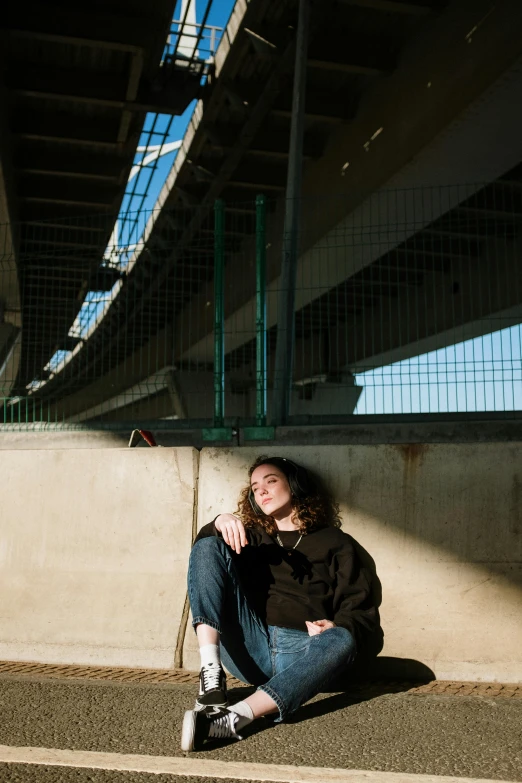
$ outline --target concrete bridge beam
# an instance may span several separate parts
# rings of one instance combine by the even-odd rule
[[[386,186],[370,194],[340,222],[302,253],[299,261],[296,297],[296,310],[305,306],[316,297],[352,276],[407,239],[516,165],[522,158],[522,56],[512,67],[414,158],[386,182]],[[227,278],[232,282],[227,293],[229,313],[225,328],[228,336],[227,351],[254,337],[255,301],[247,296],[255,278],[253,249],[246,248],[228,263]],[[187,348],[181,355],[186,360],[210,361],[212,354],[212,336],[209,332],[196,341],[195,336],[204,331],[206,302],[212,300],[212,284],[208,284],[178,320],[176,331],[184,335]],[[324,198],[314,197],[304,202],[304,245],[308,245],[318,223],[351,200],[362,196],[362,178],[380,166],[381,153],[372,160],[369,152],[367,166],[360,173],[357,191],[344,197],[326,189]],[[269,328],[277,322],[277,292],[279,288],[279,275],[275,268],[279,257],[281,228],[280,216],[276,214],[272,220],[268,273],[273,275],[267,294],[267,322]]]

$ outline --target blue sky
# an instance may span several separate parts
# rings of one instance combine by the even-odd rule
[[[139,239],[136,222],[141,226],[142,221],[136,221],[136,212],[149,212],[153,209],[162,186],[174,162],[176,152],[170,152],[159,159],[156,163],[142,169],[136,178],[129,185],[123,201],[120,214],[123,219],[121,242],[131,244]],[[165,144],[182,139],[197,102],[193,101],[181,116],[147,114],[140,140],[140,147],[152,144]],[[225,28],[234,4],[234,0],[198,0],[196,4],[196,20],[200,23],[210,1],[210,10],[206,23],[207,25]],[[181,19],[181,0],[176,5],[174,19]],[[203,43],[201,56],[206,57],[208,43]],[[135,164],[142,159],[144,153],[136,153]],[[219,41],[221,33],[217,31],[215,40]],[[208,41],[208,33],[204,32],[204,41]],[[146,193],[146,198],[141,196]]]
[[[355,375],[356,384],[363,387],[355,413],[359,414],[428,413],[522,410],[522,325],[517,325],[484,336],[469,340],[406,360]]]

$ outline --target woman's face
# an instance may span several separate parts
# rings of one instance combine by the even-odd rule
[[[287,478],[276,466],[269,464],[264,464],[257,467],[253,472],[251,478],[251,485],[256,503],[266,515],[274,516],[275,518],[284,517],[290,514],[292,509],[292,497],[290,487]]]

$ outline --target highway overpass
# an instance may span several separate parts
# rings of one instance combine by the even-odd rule
[[[302,386],[318,377],[330,396],[323,402],[301,393],[294,411],[350,413],[358,395],[351,389],[351,373],[409,357],[521,322],[520,225],[522,210],[522,6],[513,0],[496,3],[374,0],[338,0],[314,6],[308,65],[301,242],[296,309],[296,382]],[[226,341],[229,413],[252,416],[255,355],[254,196],[265,192],[270,204],[267,233],[269,362],[273,362],[297,12],[296,1],[238,0],[218,51],[212,81],[198,105],[143,238],[114,293],[104,315],[35,393],[24,415],[30,418],[42,404],[50,419],[74,421],[145,419],[162,417],[205,418],[212,413],[213,204],[218,197],[226,201],[227,239]],[[46,353],[20,377],[12,393],[22,397],[49,357]]]
[[[12,3],[3,11],[0,26],[2,53],[0,144],[0,297],[3,315],[0,330],[0,382],[4,395],[23,393],[35,377],[46,377],[44,368],[56,350],[70,350],[78,342],[68,332],[94,279],[108,291],[120,274],[101,265],[116,217],[117,218],[147,111],[180,115],[198,92],[204,64],[180,57],[175,45],[166,45],[173,18],[174,0],[128,0],[122,14],[122,3],[114,0],[84,6],[74,3],[30,2]]]

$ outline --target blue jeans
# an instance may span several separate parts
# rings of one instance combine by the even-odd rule
[[[197,541],[191,552],[188,575],[188,588],[194,626],[203,623],[219,631],[222,662],[231,673],[243,682],[254,685],[269,695],[279,707],[279,722],[319,692],[334,677],[341,672],[353,661],[356,651],[355,638],[346,628],[336,627],[310,637],[306,631],[265,625],[249,604],[239,579],[231,550],[220,537],[208,537]]]

